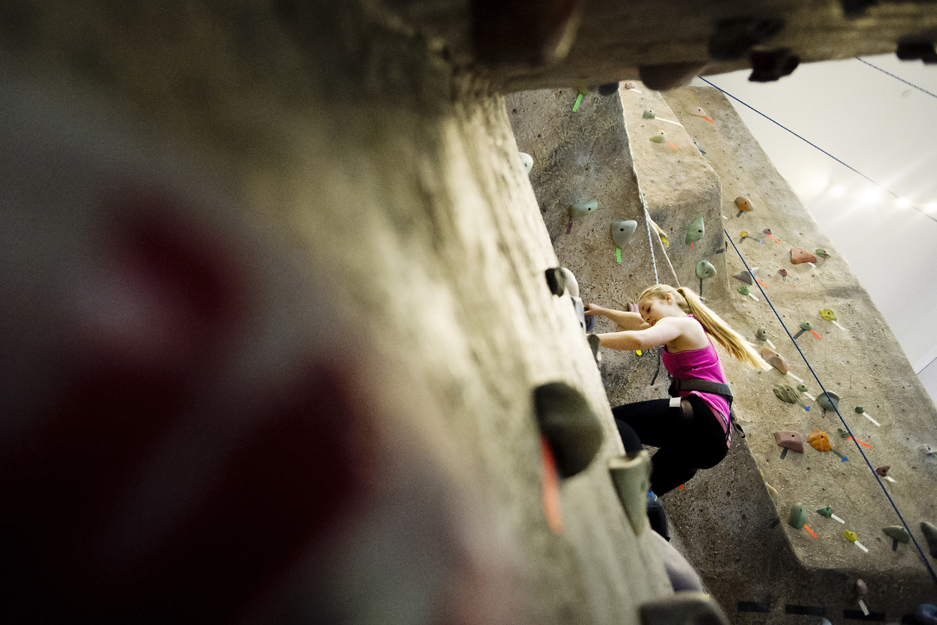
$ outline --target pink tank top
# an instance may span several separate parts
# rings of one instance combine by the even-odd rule
[[[717,353],[707,334],[708,347],[671,354],[667,351],[665,346],[662,352],[662,360],[665,367],[672,376],[679,379],[695,378],[724,384],[728,384]],[[707,404],[714,413],[719,416],[724,431],[728,434],[730,407],[727,400],[719,395],[697,391],[680,391],[679,396],[695,395]]]

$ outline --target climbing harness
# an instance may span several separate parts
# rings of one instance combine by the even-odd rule
[[[693,391],[704,392],[722,396],[728,402],[730,409],[729,419],[732,427],[727,428],[726,441],[731,443],[731,433],[733,428],[737,430],[742,438],[746,438],[744,431],[738,423],[734,410],[732,406],[733,400],[733,396],[730,385],[697,378],[679,379],[681,378],[672,378],[668,393],[673,398],[678,398],[681,391]]]

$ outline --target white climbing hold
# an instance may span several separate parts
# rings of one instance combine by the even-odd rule
[[[534,162],[532,156],[523,152],[519,152],[521,163],[525,171],[528,175],[532,169]]]

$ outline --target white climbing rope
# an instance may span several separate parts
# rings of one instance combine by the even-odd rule
[[[648,230],[649,240],[655,276],[655,285],[660,283],[657,270],[656,256],[654,252],[653,237],[651,231],[651,219],[647,205],[639,185],[639,193],[646,220],[646,225]],[[657,238],[658,243],[661,247],[662,254],[667,262],[673,276],[676,287],[681,287],[679,280],[663,244],[659,236]]]
[[[652,258],[652,263],[654,271],[655,285],[660,283],[658,275],[657,267],[650,222],[651,220],[643,193],[640,189],[639,183],[638,186],[639,194],[645,216],[649,241],[649,245]],[[636,184],[637,182],[637,176],[636,178]]]

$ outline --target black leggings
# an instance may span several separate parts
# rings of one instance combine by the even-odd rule
[[[715,415],[706,403],[696,396],[689,396],[682,399],[688,400],[692,408],[692,416],[687,418],[681,408],[671,408],[669,399],[652,400],[623,405],[613,409],[613,414],[626,451],[639,451],[643,444],[657,447],[658,451],[652,458],[653,471],[651,477],[652,490],[659,496],[690,480],[699,469],[708,469],[718,464],[727,455],[726,435],[722,427],[720,418]]]

